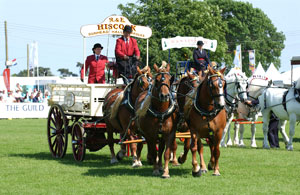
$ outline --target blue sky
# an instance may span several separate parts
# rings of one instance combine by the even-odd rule
[[[50,67],[54,74],[58,75],[57,69],[62,68],[67,68],[74,73],[78,73],[78,69],[75,67],[77,62],[83,62],[83,40],[80,34],[80,26],[88,24],[95,24],[100,23],[107,17],[113,14],[121,14],[117,7],[120,3],[125,4],[129,2],[136,2],[136,0],[103,0],[99,1],[89,0],[82,1],[66,0],[0,0],[0,74],[2,74],[5,64],[4,25],[5,19],[8,24],[8,54],[10,60],[17,58],[18,65],[11,68],[11,74],[16,73],[27,68],[27,44],[37,40],[39,49],[39,65],[45,67]],[[279,71],[285,71],[290,69],[290,60],[292,56],[300,55],[300,29],[299,22],[300,14],[299,9],[300,5],[300,1],[296,0],[248,0],[253,6],[263,10],[268,16],[276,27],[286,35],[285,48],[282,53],[281,59],[282,65]],[[87,39],[86,54],[90,54],[93,44],[97,42],[101,43],[104,47],[102,54],[114,57],[115,38],[106,36],[99,36],[99,37]]]

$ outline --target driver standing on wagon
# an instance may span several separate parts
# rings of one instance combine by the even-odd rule
[[[204,44],[203,41],[199,41],[198,40],[197,45],[198,48],[194,50],[193,55],[194,63],[195,64],[191,67],[194,68],[198,73],[201,69],[202,73],[207,69],[207,64],[211,64],[206,52],[203,48],[202,48]],[[192,70],[191,73],[193,70],[192,68]]]
[[[117,39],[116,43],[115,52],[116,60],[118,67],[118,74],[124,76],[128,79],[129,83],[134,77],[137,71],[137,68],[136,68],[138,60],[140,59],[140,53],[136,39],[135,39],[129,36],[132,32],[132,27],[128,25],[126,25],[123,30],[123,36],[118,39]],[[127,84],[127,81],[123,78],[124,83]]]
[[[92,50],[94,54],[87,57],[85,63],[85,73],[89,69],[88,83],[105,83],[105,67],[108,62],[108,58],[105,56],[100,54],[103,48],[101,44],[97,43],[96,43],[92,49]],[[81,73],[81,81],[83,81],[84,73],[83,68],[82,66]]]

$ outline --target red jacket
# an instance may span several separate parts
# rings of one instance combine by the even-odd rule
[[[140,52],[138,47],[136,39],[135,39],[131,37],[129,39],[129,45],[127,49],[125,42],[123,35],[121,38],[117,39],[116,43],[115,52],[116,57],[118,57],[122,59],[124,58],[124,55],[129,56],[134,56],[132,55],[139,56],[140,56]]]
[[[97,83],[105,83],[105,64],[108,63],[108,60],[106,56],[100,55],[100,57],[98,61],[96,61],[95,55],[91,55],[89,56],[88,56],[85,62],[85,73],[89,69],[88,83],[95,83],[97,80]],[[83,68],[82,66],[81,73],[81,79],[83,79],[84,73]]]

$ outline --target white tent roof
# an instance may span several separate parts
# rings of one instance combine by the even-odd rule
[[[275,67],[273,63],[271,63],[267,71],[266,72],[266,76],[268,79],[269,80],[274,80],[272,81],[277,80],[283,80],[283,78],[282,78],[280,73],[279,72]]]

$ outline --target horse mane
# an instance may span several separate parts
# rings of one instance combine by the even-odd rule
[[[187,118],[188,117],[191,110],[193,104],[193,100],[195,99],[197,92],[197,88],[192,90],[186,95],[185,99],[186,98],[185,104],[184,107],[184,114]]]
[[[160,66],[159,70],[163,72],[167,69],[167,65],[168,65],[166,61],[162,61],[162,65]]]
[[[296,84],[295,88],[299,89],[300,87],[300,77],[299,77]]]
[[[150,95],[146,95],[145,99],[144,100],[141,104],[139,108],[137,109],[136,114],[138,117],[142,117],[146,115],[148,109],[149,109],[151,102],[151,97]]]
[[[111,110],[110,108],[111,112],[109,113],[111,113],[110,117],[111,119],[116,117],[116,116],[118,112],[119,107],[122,101],[124,96],[124,92],[127,90],[129,86],[133,84],[139,75],[137,74],[136,74],[133,81],[126,86],[122,92],[120,92],[120,93],[113,104],[111,106]]]
[[[127,85],[126,88],[121,92],[120,93],[113,104],[111,106],[111,113],[110,117],[111,119],[116,117],[117,113],[118,113],[118,109],[122,101],[124,96],[124,92],[125,90],[129,85]]]

